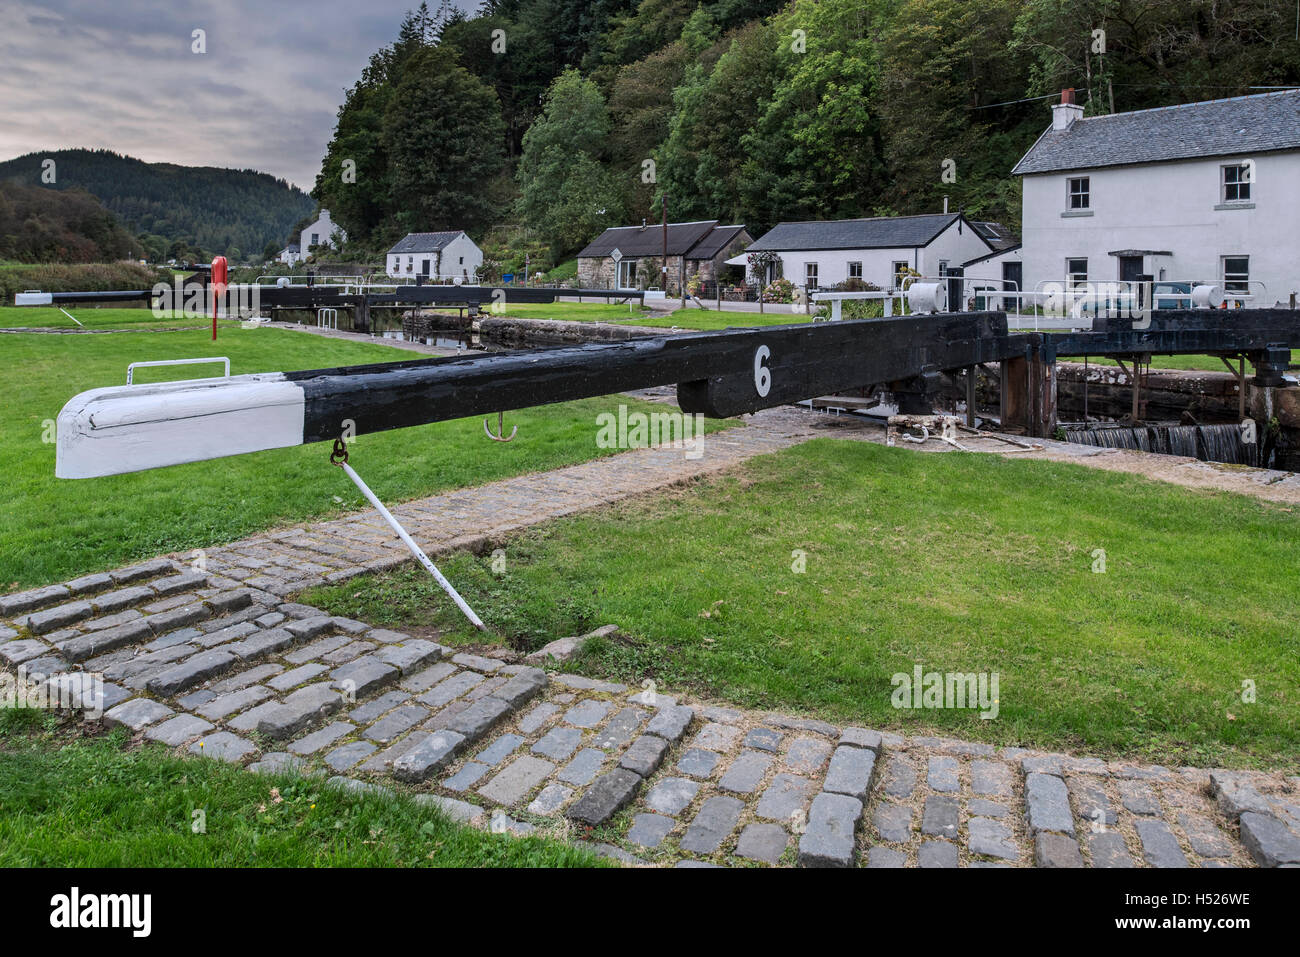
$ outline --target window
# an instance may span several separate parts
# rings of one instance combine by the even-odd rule
[[[413,256],[408,256],[406,268],[406,272],[413,272],[413,267],[414,261]]]
[[[617,268],[617,278],[616,283],[619,288],[634,288],[636,284],[636,280],[637,260],[625,258],[619,261]]]
[[[459,259],[459,264],[463,265],[464,263],[464,258],[462,255]]]
[[[896,287],[900,287],[904,277],[909,273],[909,264],[905,261],[895,261],[892,265],[892,269],[895,285]]]
[[[1066,270],[1068,283],[1071,288],[1076,288],[1087,283],[1088,263],[1087,258],[1067,258],[1066,263]]]
[[[1090,209],[1090,178],[1086,177],[1068,178],[1068,208],[1072,210]]]
[[[862,262],[858,261],[852,261],[848,263],[848,278],[853,279],[861,279],[863,274],[862,266]]]
[[[319,245],[319,233],[312,233],[311,235],[310,246],[315,246]]]
[[[805,288],[814,288],[818,286],[818,264],[815,262],[809,262],[805,264]]]
[[[1222,167],[1222,202],[1244,202],[1251,200],[1251,185],[1253,181],[1253,169],[1251,164],[1230,164]]]
[[[1249,256],[1225,256],[1222,261],[1223,284],[1225,292],[1244,293],[1249,292]]]
[[[940,277],[946,276],[948,272],[948,266],[949,264],[947,260],[940,260],[938,264],[938,272]]]

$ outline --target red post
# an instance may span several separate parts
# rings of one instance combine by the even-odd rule
[[[215,342],[217,338],[217,327],[218,305],[226,290],[228,278],[228,263],[226,257],[217,255],[212,262],[210,281],[210,288],[212,292],[212,338]]]

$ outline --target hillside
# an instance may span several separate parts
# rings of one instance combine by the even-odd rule
[[[65,263],[109,262],[142,256],[141,245],[94,196],[80,189],[54,191],[47,188],[0,181],[0,259],[28,263],[52,262]]]
[[[314,194],[359,245],[379,246],[408,229],[466,228],[479,237],[503,222],[519,222],[563,256],[608,225],[660,218],[659,198],[666,194],[669,218],[745,222],[756,237],[778,221],[937,212],[946,203],[975,217],[1019,224],[1020,188],[1010,169],[1050,122],[1048,103],[1073,86],[1089,116],[1170,105],[1300,84],[1300,50],[1295,5],[1258,0],[806,0],[485,0],[472,15],[421,5],[407,17],[393,43],[376,52],[343,103]],[[355,183],[339,175],[354,162]]]
[[[237,170],[146,162],[104,150],[63,150],[44,153],[33,153],[0,163],[0,180],[42,186],[42,163],[49,158],[55,161],[55,182],[44,186],[61,190],[82,189],[96,197],[132,231],[141,235],[151,252],[160,249],[167,254],[177,242],[215,254],[238,250],[244,255],[259,255],[270,242],[282,246],[294,225],[314,211],[316,205],[305,193],[267,174],[249,170]]]

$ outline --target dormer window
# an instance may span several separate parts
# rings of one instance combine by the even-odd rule
[[[1068,178],[1068,210],[1084,210],[1090,208],[1090,177]]]
[[[1251,198],[1251,187],[1253,180],[1253,169],[1251,163],[1225,165],[1221,167],[1221,201],[1225,203],[1238,202],[1248,202]]]

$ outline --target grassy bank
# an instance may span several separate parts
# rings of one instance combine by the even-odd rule
[[[1225,373],[1229,371],[1220,358],[1208,355],[1186,355],[1160,356],[1152,356],[1151,368],[1161,369],[1220,372]],[[1118,365],[1113,359],[1089,356],[1088,363],[1098,365]],[[1291,364],[1300,363],[1300,350],[1292,350]],[[1245,368],[1248,376],[1253,374],[1253,367],[1248,361]],[[1237,368],[1237,360],[1230,360],[1234,373]],[[1066,361],[1082,363],[1082,358],[1072,358]],[[1131,368],[1131,363],[1124,359],[1124,364]]]
[[[1300,588],[1292,574],[1300,517],[1286,508],[1246,497],[1190,490],[1076,466],[971,455],[925,455],[863,443],[820,440],[750,462],[732,475],[693,488],[549,524],[507,545],[507,574],[493,576],[487,556],[455,555],[441,565],[480,614],[511,643],[525,647],[615,621],[627,637],[595,643],[579,662],[584,671],[633,683],[654,677],[664,689],[686,689],[748,706],[790,709],[873,726],[1111,755],[1131,755],[1166,763],[1300,766],[1300,645],[1293,614]],[[307,600],[368,621],[465,628],[422,574],[398,572],[313,591]],[[1000,674],[998,717],[983,721],[974,710],[902,710],[891,707],[892,675],[924,671]],[[1246,681],[1256,689],[1256,702],[1241,700]],[[807,571],[793,571],[802,551]]]
[[[356,794],[326,785],[324,777],[306,778],[293,774],[259,775],[219,761],[178,755],[158,745],[131,748],[122,732],[91,740],[61,740],[48,734],[11,734],[0,738],[0,867],[596,867],[602,862],[583,849],[536,837],[516,838],[460,825],[406,796]]]
[[[71,305],[66,309],[77,321],[71,319],[57,308],[33,307],[0,307],[0,328],[13,329],[47,329],[131,330],[138,331],[182,328],[210,328],[211,318],[188,316],[179,313],[155,316],[152,310],[144,308],[99,308]],[[219,329],[236,327],[240,324],[235,320],[219,320]]]
[[[719,330],[729,328],[757,327],[810,322],[808,315],[789,313],[789,306],[771,306],[772,311],[761,313],[755,312],[704,310],[696,308],[678,309],[661,317],[623,323],[630,325],[643,325],[667,327],[676,326],[683,329],[700,330]]]
[[[277,525],[368,508],[351,482],[327,464],[328,444],[276,450],[146,472],[78,481],[54,479],[53,423],[66,400],[89,388],[122,384],[131,361],[220,355],[231,357],[233,374],[316,368],[411,358],[411,353],[382,345],[323,338],[291,331],[232,327],[213,345],[206,332],[128,332],[94,335],[9,334],[1,339],[10,371],[2,407],[6,426],[0,433],[0,452],[6,467],[5,521],[0,525],[0,592],[56,581],[163,553],[231,541]],[[623,397],[607,397],[507,413],[506,427],[519,426],[518,438],[507,444],[487,441],[479,419],[466,419],[360,437],[352,447],[353,463],[380,497],[391,503],[528,472],[549,470],[615,452],[596,448],[596,415],[625,403],[631,408],[663,409]],[[141,369],[138,382],[191,377],[194,369]]]

